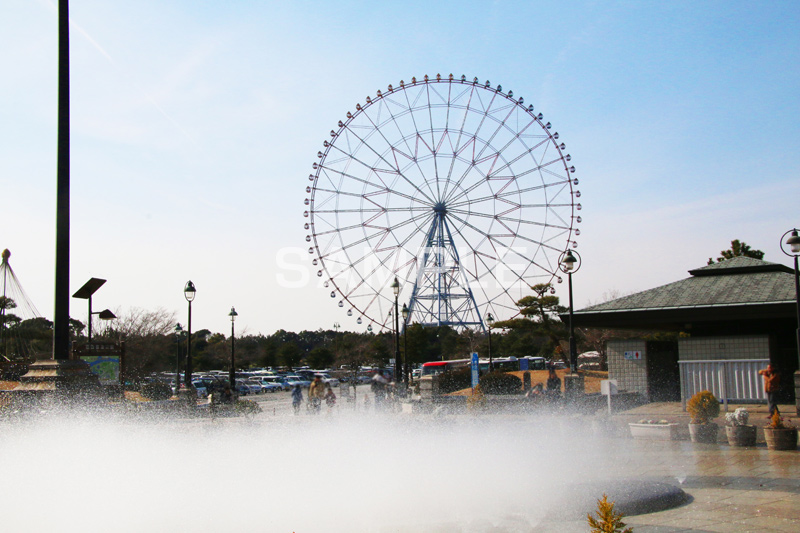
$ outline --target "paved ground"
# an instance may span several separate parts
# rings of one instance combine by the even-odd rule
[[[627,517],[624,521],[638,533],[713,532],[800,532],[800,452],[769,452],[763,443],[763,431],[759,431],[760,444],[754,448],[736,448],[728,446],[722,431],[718,445],[693,444],[687,440],[671,441],[636,441],[627,436],[627,422],[645,419],[666,419],[682,424],[681,437],[688,440],[688,417],[679,403],[654,403],[616,414],[612,417],[619,431],[607,437],[617,449],[623,449],[625,460],[616,465],[619,477],[667,483],[681,488],[691,497],[689,503],[666,511]],[[289,414],[288,395],[276,394],[258,398],[265,412],[261,416]],[[557,532],[588,531],[586,520],[565,523],[539,524],[532,530]],[[747,405],[753,423],[762,428],[767,422],[767,410],[765,405]],[[495,524],[489,529],[495,533],[527,530],[517,525]],[[367,386],[358,389],[357,407],[364,410],[364,397],[369,395]],[[442,524],[436,531],[461,531],[460,527]],[[354,404],[340,401],[338,409],[352,409]],[[793,416],[793,406],[786,405],[781,411]],[[737,406],[731,405],[728,410],[733,411]],[[724,419],[724,409],[719,421]]]

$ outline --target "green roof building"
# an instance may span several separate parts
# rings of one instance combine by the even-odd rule
[[[745,257],[737,257],[690,271],[691,277],[672,283],[575,311],[573,319],[575,327],[676,331],[685,334],[676,342],[646,342],[642,340],[609,341],[607,351],[610,378],[619,380],[619,388],[639,392],[652,401],[686,400],[698,387],[708,388],[722,400],[739,401],[761,401],[765,398],[757,370],[770,362],[777,367],[782,376],[783,401],[794,401],[792,374],[798,367],[796,339],[796,300],[793,269],[783,265]]]

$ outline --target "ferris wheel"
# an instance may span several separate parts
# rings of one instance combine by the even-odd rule
[[[508,90],[452,75],[406,81],[369,96],[332,129],[309,176],[305,211],[308,248],[319,284],[330,291],[330,297],[354,320],[392,330],[395,295],[392,285],[396,278],[400,284],[398,301],[408,307],[407,323],[485,328],[486,318],[507,319],[519,314],[515,303],[536,283],[560,282],[558,260],[566,249],[577,246],[580,203],[570,154],[543,115]]]

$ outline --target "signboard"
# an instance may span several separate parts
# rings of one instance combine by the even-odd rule
[[[114,385],[120,383],[120,375],[124,353],[124,343],[119,344],[104,342],[93,342],[89,344],[76,345],[73,349],[74,354],[84,361],[89,364],[90,370],[98,376],[102,385]]]
[[[477,352],[473,352],[471,358],[471,374],[472,388],[474,388],[478,385],[479,381],[479,356]]]
[[[617,380],[610,379],[608,380],[601,380],[600,385],[600,390],[602,395],[606,395],[607,398],[608,411],[610,415],[612,412],[612,402],[611,397],[618,394]]]
[[[602,395],[616,395],[618,392],[617,384],[617,380],[600,380],[600,391]]]
[[[642,356],[642,352],[640,351],[625,351],[624,354],[624,359],[629,360],[641,360]]]
[[[522,371],[528,371],[529,369],[529,360],[526,358],[522,358],[518,360],[519,362],[519,370]]]
[[[120,356],[82,356],[81,359],[89,364],[90,370],[99,377],[101,385],[113,385],[119,383],[120,360]]]

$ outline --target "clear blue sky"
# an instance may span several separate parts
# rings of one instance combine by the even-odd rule
[[[781,233],[800,224],[799,106],[800,5],[795,2],[301,2],[239,2],[77,0],[71,1],[72,135],[72,240],[71,293],[92,276],[109,279],[93,300],[95,308],[164,307],[185,320],[184,283],[191,278],[199,290],[193,308],[193,328],[227,332],[230,305],[240,313],[237,327],[252,332],[329,328],[337,320],[347,329],[357,329],[321,287],[282,288],[277,257],[288,249],[306,250],[302,213],[309,170],[330,129],[368,95],[411,76],[461,74],[500,84],[539,108],[559,132],[577,168],[583,205],[580,244],[584,265],[574,279],[576,307],[601,300],[604,294],[633,292],[680,279],[738,238],[767,253],[765,259],[789,264],[777,245]],[[12,250],[11,262],[38,310],[52,319],[54,266],[57,79],[57,13],[54,1],[8,1],[0,21],[0,182],[3,210],[0,247]],[[85,321],[85,302],[73,301],[71,315]]]

